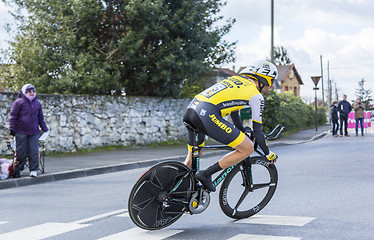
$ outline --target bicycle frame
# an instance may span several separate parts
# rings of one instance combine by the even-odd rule
[[[198,141],[198,131],[189,124],[185,122],[186,127],[194,132],[194,139],[192,151],[192,166],[191,170],[194,174],[199,171],[200,163],[200,152],[202,149],[217,150],[235,150],[235,149],[226,145],[217,145],[205,146],[199,147],[197,143]],[[243,171],[243,177],[245,180],[246,187],[251,191],[253,190],[252,185],[252,169],[250,161],[251,156],[238,163],[234,165],[223,170],[213,181],[213,185],[216,187],[222,182],[231,171],[233,169],[239,164],[244,164],[249,171]],[[278,124],[269,134],[265,134],[265,139],[271,141],[277,139],[284,130],[285,128]],[[258,153],[261,157],[266,155],[259,150],[258,149],[258,144],[256,143],[252,129],[246,126],[246,134],[254,143],[254,151]],[[177,186],[172,189],[177,189],[180,183],[182,182],[183,178]]]
[[[192,167],[189,172],[182,176],[180,180],[179,180],[168,194],[170,196],[174,193],[178,193],[180,192],[176,192],[177,189],[186,177],[191,173],[195,174],[199,169],[199,164],[200,158],[197,153],[197,157],[196,155],[192,157]],[[243,162],[241,162],[223,170],[216,178],[213,182],[214,186],[218,185],[222,182],[235,166],[242,163]],[[234,149],[225,145],[212,145],[214,146],[209,146],[197,147],[198,149],[198,153],[203,149],[218,150],[230,150]],[[181,200],[175,199],[172,200],[179,201]]]

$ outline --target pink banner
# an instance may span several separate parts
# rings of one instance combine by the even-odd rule
[[[364,128],[371,128],[371,112],[365,112],[365,115]]]
[[[348,128],[355,128],[356,124],[355,118],[355,114],[354,112],[350,112],[348,116]],[[364,121],[364,128],[370,128],[371,126],[371,113],[369,112],[365,112],[364,115],[365,116]],[[360,129],[360,125],[359,123],[359,127]]]

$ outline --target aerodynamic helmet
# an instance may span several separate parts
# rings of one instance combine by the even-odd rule
[[[277,78],[278,72],[276,66],[270,62],[265,60],[258,60],[260,61],[256,61],[253,65],[250,65],[245,68],[241,71],[238,74],[248,76],[257,80],[258,80],[258,82],[263,84],[263,86],[272,86],[272,81]]]

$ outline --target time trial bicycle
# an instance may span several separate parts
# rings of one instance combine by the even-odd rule
[[[208,206],[210,202],[210,194],[194,176],[199,169],[200,157],[200,151],[203,149],[223,149],[232,150],[233,148],[223,145],[215,145],[199,147],[197,143],[199,131],[187,123],[184,124],[194,132],[194,138],[192,164],[191,169],[182,163],[175,161],[168,161],[157,164],[149,169],[137,180],[130,193],[128,203],[128,210],[131,220],[139,227],[148,230],[156,230],[164,228],[177,221],[184,213],[197,214],[203,212]],[[247,127],[246,133],[254,143],[254,148],[258,155],[249,157],[237,164],[223,170],[213,181],[213,185],[216,186],[222,183],[219,194],[219,201],[221,209],[227,216],[236,219],[248,218],[259,212],[266,206],[273,196],[277,186],[278,176],[277,170],[275,164],[269,164],[265,156],[259,149],[251,129]],[[264,136],[268,141],[277,139],[284,129],[279,123],[270,133]]]

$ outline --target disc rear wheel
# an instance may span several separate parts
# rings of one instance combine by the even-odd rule
[[[188,168],[183,164],[179,162],[166,162],[157,165],[148,170],[136,183],[130,193],[128,204],[128,208],[130,217],[135,224],[143,229],[152,230],[160,229],[168,226],[175,222],[183,215],[194,187],[193,182],[193,178]]]

